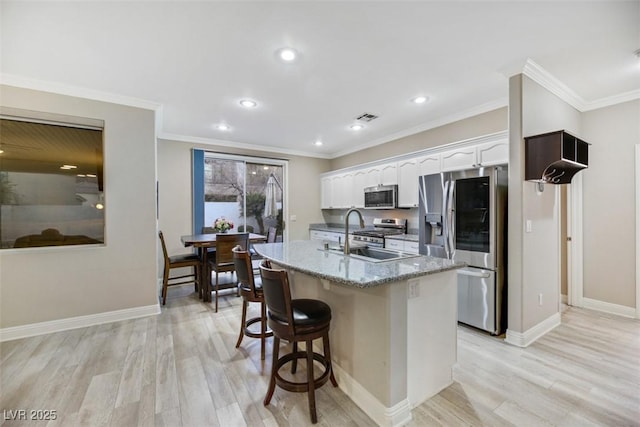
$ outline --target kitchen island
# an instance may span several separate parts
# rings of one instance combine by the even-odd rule
[[[296,241],[292,242],[255,245],[256,251],[276,266],[288,270],[294,298],[314,298],[327,302],[333,311],[330,336],[333,367],[341,389],[377,423],[384,426],[402,425],[411,419],[411,409],[437,393],[452,383],[452,367],[456,361],[457,319],[457,280],[456,269],[465,265],[448,260],[423,256],[414,256],[397,260],[377,262],[343,254],[337,251],[325,250],[322,241]]]

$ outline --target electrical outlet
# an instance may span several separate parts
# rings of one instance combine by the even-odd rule
[[[543,295],[541,292],[538,297],[539,302],[539,306],[542,306],[543,304]]]

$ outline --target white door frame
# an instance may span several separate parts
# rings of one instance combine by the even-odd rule
[[[572,238],[568,246],[567,263],[568,282],[567,285],[568,299],[568,304],[577,307],[583,307],[583,204],[583,183],[582,174],[579,173],[574,176],[568,189],[567,200],[568,198],[567,209],[567,234]]]
[[[635,243],[636,255],[635,265],[636,269],[635,288],[636,292],[635,311],[635,317],[640,319],[640,144],[636,144],[635,147],[635,217],[636,239]]]

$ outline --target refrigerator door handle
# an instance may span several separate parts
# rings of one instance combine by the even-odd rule
[[[474,271],[463,268],[457,270],[458,274],[460,274],[473,277],[482,278],[487,278],[491,277],[491,273],[490,272],[482,271]]]
[[[449,179],[445,188],[445,204],[446,210],[447,232],[446,240],[448,256],[452,260],[455,252],[455,243],[454,238],[455,232],[454,211],[453,207],[454,199],[454,190],[455,182],[453,179]]]

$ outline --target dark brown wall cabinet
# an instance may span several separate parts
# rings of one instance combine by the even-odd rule
[[[557,184],[565,184],[570,183],[573,176],[579,171],[588,166],[588,143],[563,130],[533,136],[525,137],[525,180]]]

